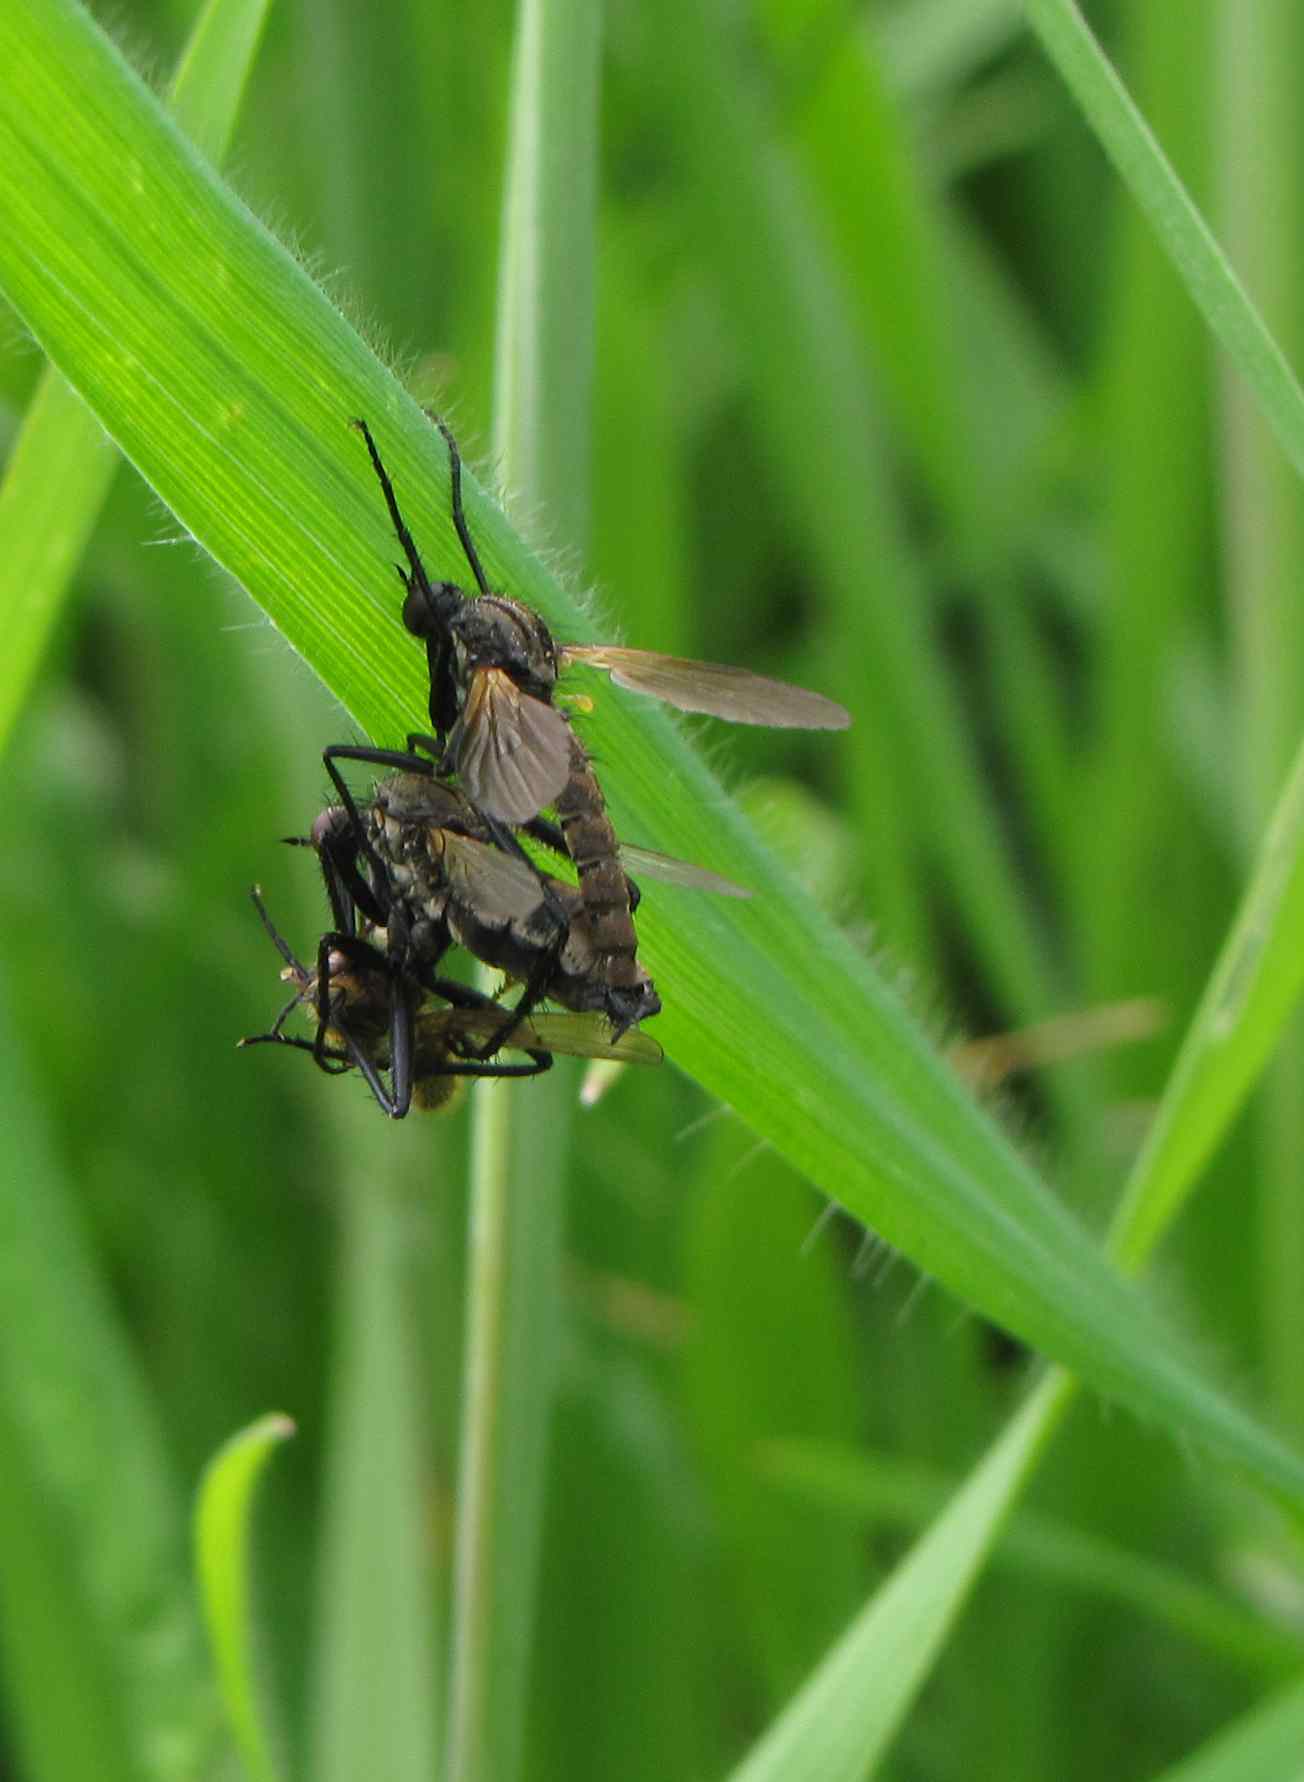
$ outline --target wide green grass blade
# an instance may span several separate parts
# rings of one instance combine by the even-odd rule
[[[1146,214],[1214,335],[1249,385],[1284,451],[1298,472],[1304,472],[1304,395],[1290,368],[1152,132],[1093,37],[1073,0],[1024,0],[1028,20],[1130,192]]]
[[[119,460],[99,423],[56,371],[48,368],[37,388],[0,481],[0,534],[6,545],[0,560],[0,613],[5,614],[6,648],[0,664],[0,746],[3,750],[44,656],[70,581],[90,539]],[[172,86],[171,112],[193,143],[217,165],[225,158],[271,0],[210,0],[194,31]]]
[[[349,416],[365,412],[378,429],[410,519],[435,571],[455,565],[441,440],[304,275],[194,155],[87,18],[69,3],[0,6],[0,48],[12,75],[0,90],[0,282],[45,347],[184,524],[248,588],[371,734],[393,740],[421,718],[423,659],[398,625],[392,539]],[[660,1026],[668,1051],[823,1187],[986,1314],[1073,1367],[1100,1390],[1288,1491],[1304,1491],[1304,1469],[1182,1360],[1161,1320],[1118,1278],[927,1046],[892,992],[774,863],[663,714],[610,695],[591,725],[618,826],[633,839],[709,863],[760,890],[750,904],[648,890],[640,919],[648,960],[668,1004]],[[540,607],[565,636],[586,631],[582,616],[474,484],[467,505],[490,575]]]
[[[255,1676],[255,1634],[251,1604],[251,1535],[255,1491],[265,1467],[278,1446],[295,1433],[290,1418],[271,1413],[231,1438],[214,1457],[201,1480],[195,1515],[196,1560],[202,1599],[226,1709],[248,1774],[256,1782],[275,1782],[280,1774],[258,1703]]]
[[[454,1592],[447,1776],[457,1782],[490,1775],[508,1782],[520,1772],[531,1676],[551,1424],[561,1352],[563,1252],[571,1122],[576,1103],[576,1072],[562,1067],[536,1088],[527,1108],[508,1083],[481,1085],[474,1105],[465,1369]],[[599,9],[594,0],[521,0],[517,23],[506,190],[504,195],[494,397],[494,455],[508,490],[544,526],[582,550],[588,533],[598,131]]]
[[[105,1752],[106,1774],[124,1761],[127,1773],[158,1782],[187,1782],[210,1760],[219,1740],[217,1710],[185,1569],[184,1510],[143,1376],[99,1273],[69,1184],[63,1177],[32,1086],[20,1069],[21,1036],[13,1030],[6,992],[0,1006],[0,1123],[5,1133],[6,1164],[0,1180],[0,1416],[7,1443],[15,1444],[14,1485],[26,1480],[52,1543],[56,1599],[62,1588],[75,1600],[79,1631],[70,1656],[98,1654],[104,1676],[87,1678],[92,1714],[105,1677],[123,1745]],[[43,1691],[15,1704],[20,1724],[30,1716],[29,1740],[49,1753],[65,1742],[48,1719],[60,1696]],[[0,1520],[0,1553],[30,1539],[24,1526]],[[24,1639],[22,1624],[4,1629],[6,1647]],[[24,1576],[31,1555],[12,1556],[15,1578]]]

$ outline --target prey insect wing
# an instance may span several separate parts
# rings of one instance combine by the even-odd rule
[[[653,696],[685,712],[717,717],[728,721],[776,728],[843,729],[851,720],[845,708],[821,694],[729,665],[686,659],[638,649],[601,645],[564,645],[559,652],[560,665],[575,662],[606,670],[614,684],[629,691]]]
[[[544,1050],[570,1056],[649,1065],[660,1064],[664,1055],[657,1041],[632,1029],[614,1040],[605,1019],[593,1014],[537,1012],[519,1021],[503,1044],[503,1050]],[[502,1010],[434,1010],[417,1015],[418,1058],[426,1042],[449,1046],[465,1040],[482,1041],[490,1037],[501,1022]]]

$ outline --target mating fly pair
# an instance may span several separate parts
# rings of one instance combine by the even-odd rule
[[[360,1069],[381,1107],[394,1116],[444,1100],[446,1078],[530,1075],[548,1067],[553,1051],[654,1063],[660,1048],[627,1030],[660,1010],[660,1000],[639,961],[632,917],[639,895],[624,866],[683,885],[742,897],[750,894],[695,866],[619,846],[587,754],[552,699],[558,673],[574,661],[605,668],[620,686],[657,695],[682,709],[737,721],[790,727],[843,728],[850,720],[843,709],[819,695],[737,669],[610,646],[558,646],[534,609],[490,590],[462,510],[460,457],[448,428],[452,519],[479,592],[429,579],[369,427],[358,421],[408,567],[402,568],[404,626],[427,645],[433,737],[409,736],[406,751],[335,746],[323,758],[341,801],[320,816],[311,837],[323,869],[336,926],[319,944],[315,973],[299,964],[254,897],[297,992],[262,1040],[308,1049],[324,1070]],[[524,984],[519,1003],[508,1010],[436,973],[444,954],[454,944]],[[393,770],[368,803],[355,800],[334,763],[352,759]],[[521,846],[515,830],[573,860],[579,887],[544,872]],[[285,1035],[282,1024],[298,1005],[316,1014],[318,1034],[312,1043]],[[491,1063],[503,1047],[527,1053],[529,1064]],[[535,1014],[544,998],[563,1004],[566,1015]]]
[[[535,609],[491,589],[467,524],[462,501],[460,453],[447,426],[438,423],[449,453],[451,518],[476,586],[474,593],[451,581],[432,582],[397,501],[396,493],[369,426],[361,418],[355,422],[366,444],[406,565],[397,568],[405,590],[403,624],[426,644],[432,738],[408,738],[435,756],[440,777],[456,774],[463,791],[493,824],[517,825],[538,836],[539,815],[549,805],[556,811],[562,841],[578,873],[582,905],[613,992],[626,998],[630,1021],[648,1017],[660,1007],[649,987],[639,992],[633,911],[638,897],[620,862],[632,853],[617,842],[593,765],[564,713],[552,703],[558,676],[574,663],[603,669],[623,688],[657,697],[683,711],[771,727],[839,729],[851,721],[845,709],[819,694],[737,668],[611,645],[560,645]],[[701,890],[738,890],[701,869],[640,851],[641,871]]]

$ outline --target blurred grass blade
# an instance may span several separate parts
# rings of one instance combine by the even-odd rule
[[[456,565],[443,442],[304,274],[215,179],[84,14],[66,0],[2,0],[0,54],[11,77],[0,86],[0,286],[145,476],[214,557],[243,582],[371,735],[400,738],[424,710],[424,657],[399,626],[388,522],[348,417],[366,413],[378,428],[409,519],[434,571]],[[766,892],[747,903],[648,887],[639,916],[644,951],[667,1004],[658,1029],[667,1051],[795,1164],[957,1294],[1147,1418],[1248,1468],[1262,1481],[1304,1497],[1304,1466],[1198,1375],[1144,1299],[1119,1278],[926,1043],[893,992],[773,860],[663,712],[611,693],[584,727],[598,750],[617,828],[633,841],[694,859]],[[469,477],[467,513],[491,578],[541,609],[564,637],[592,635],[583,617]]]
[[[6,1167],[0,1174],[0,1422],[18,1449],[18,1468],[58,1538],[52,1551],[74,1582],[78,1614],[105,1667],[132,1774],[162,1782],[181,1782],[198,1774],[218,1741],[217,1715],[185,1567],[184,1513],[139,1367],[94,1264],[69,1187],[61,1175],[32,1087],[20,1074],[20,1037],[12,1028],[5,986],[0,985],[0,1126],[5,1134]],[[24,1528],[0,1522],[0,1551],[29,1538]],[[6,1628],[3,1650],[25,1638],[22,1625]],[[42,1702],[16,1703],[20,1722],[27,1710],[40,1717]]]
[[[1222,1731],[1197,1752],[1154,1778],[1152,1782],[1296,1782],[1304,1772],[1304,1685],[1296,1684],[1260,1704]]]
[[[1037,1457],[1075,1397],[1078,1382],[1058,1369],[1043,1382],[967,1483],[817,1670],[747,1763],[797,1762],[795,1769],[742,1768],[748,1782],[771,1774],[862,1775],[869,1769],[855,1767],[858,1749],[880,1754],[907,1711]],[[1295,1003],[1304,973],[1304,750],[1303,745],[1247,893],[1197,1013],[1115,1220],[1113,1249],[1129,1272],[1140,1266],[1183,1204],[1203,1166],[1265,1064]],[[923,1604],[904,1633],[892,1603]],[[837,1753],[834,1769],[799,1767]]]
[[[226,1709],[248,1774],[256,1782],[275,1782],[279,1775],[258,1708],[255,1679],[255,1633],[250,1600],[251,1532],[254,1491],[273,1451],[295,1433],[293,1422],[282,1414],[268,1414],[230,1439],[214,1456],[201,1481],[195,1516],[196,1560],[202,1600]]]
[[[1148,126],[1105,57],[1072,0],[1025,0],[1028,20],[1122,178],[1150,220],[1212,332],[1251,387],[1280,444],[1297,471],[1304,472],[1304,396],[1290,368]]]
[[[1051,1516],[1023,1509],[1015,1513],[991,1555],[992,1563],[1034,1578],[1056,1594],[1069,1589],[1129,1608],[1262,1680],[1277,1681],[1298,1673],[1304,1654],[1304,1633],[1263,1619],[1212,1588],[1192,1581],[1185,1573]],[[810,1506],[834,1510],[873,1527],[885,1525],[915,1534],[944,1509],[957,1487],[939,1472],[896,1459],[893,1455],[824,1443],[787,1439],[767,1443],[759,1462],[762,1475]]]
[[[6,545],[0,560],[0,614],[4,614],[6,647],[0,662],[0,753],[4,749],[43,659],[66,592],[92,534],[118,464],[118,457],[97,421],[56,370],[47,368],[37,387],[0,482],[0,534]],[[171,111],[196,146],[218,165],[224,159],[271,0],[207,0],[171,88]]]
[[[551,1427],[559,1364],[566,1187],[575,1094],[575,1070],[556,1067],[525,1103],[508,1084],[481,1084],[474,1105],[467,1332],[453,1620],[447,1775],[451,1782],[510,1781],[520,1772],[531,1677]],[[494,453],[508,490],[573,548],[584,549],[588,531],[598,129],[600,10],[597,0],[519,0],[512,86],[511,128],[503,209],[494,391]]]
[[[870,1773],[887,1748],[941,1648],[1018,1490],[1036,1463],[1058,1420],[1050,1406],[1057,1386],[1051,1381],[1031,1398],[933,1526],[871,1600],[740,1766],[732,1772],[731,1782],[856,1782]]]
[[[1115,1223],[1113,1251],[1129,1269],[1141,1261],[1174,1218],[1277,1045],[1304,983],[1304,747],[1302,743],[1248,888],[1188,1033],[1129,1183]]]
[[[350,1782],[372,1774],[392,1782],[423,1782],[436,1772],[440,1707],[436,1653],[436,1591],[431,1536],[431,1474],[423,1372],[417,1339],[422,1327],[413,1299],[412,1226],[406,1186],[424,1166],[432,1136],[411,1119],[383,1159],[370,1160],[377,1141],[375,1111],[360,1099],[342,1117],[337,1136],[344,1155],[360,1159],[345,1188],[340,1237],[342,1279],[334,1350],[316,1624],[318,1647],[312,1683],[308,1772],[315,1782]]]
[[[812,583],[828,591],[827,689],[854,709],[857,723],[838,751],[859,834],[876,838],[888,811],[917,786],[937,815],[930,838],[963,902],[972,939],[1018,1020],[1049,1013],[1057,995],[1054,970],[1000,839],[1001,826],[952,686],[928,635],[929,592],[908,548],[867,359],[807,187],[773,138],[746,69],[733,69],[734,51],[720,0],[673,0],[647,16],[642,76],[654,85],[662,122],[688,175],[683,187],[734,338],[747,351],[746,378],[764,421],[760,436],[774,495],[788,507],[808,555]],[[926,959],[916,898],[898,883],[892,908],[875,911],[890,942]],[[887,893],[875,847],[865,847],[867,881]],[[1051,1093],[1073,1093],[1070,1079],[1059,1079]]]

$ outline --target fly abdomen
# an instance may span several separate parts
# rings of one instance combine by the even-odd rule
[[[631,914],[628,884],[619,857],[619,844],[606,809],[602,791],[587,754],[580,743],[572,734],[570,750],[570,776],[555,805],[567,848],[578,871],[585,918],[595,952],[610,958],[636,955],[637,941]]]

